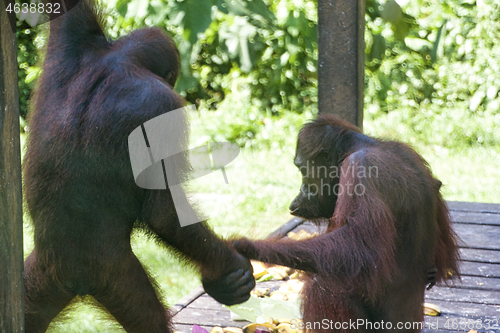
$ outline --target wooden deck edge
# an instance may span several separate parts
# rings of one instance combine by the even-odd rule
[[[500,204],[467,202],[453,201],[447,201],[447,205],[451,211],[473,212],[484,213],[500,214]],[[184,308],[190,304],[200,296],[205,293],[203,287],[200,285],[174,305],[171,308],[171,313],[173,317]],[[287,235],[287,233],[291,231],[306,221],[304,218],[294,217],[291,219],[269,235],[267,238],[281,238]]]
[[[187,295],[185,296],[173,306],[171,307],[170,308],[170,313],[172,317],[174,316],[190,304],[200,296],[205,293],[205,292],[202,285],[199,285]]]
[[[172,317],[173,317],[183,309],[196,300],[200,296],[205,293],[202,285],[200,285],[197,287],[187,295],[183,297],[183,298],[170,308],[170,312]],[[285,236],[289,232],[306,221],[302,218],[294,217],[286,223],[270,234],[267,238],[281,238]]]
[[[490,203],[463,202],[459,201],[447,201],[448,208],[452,211],[473,212],[481,213],[500,214],[500,204]]]
[[[288,234],[291,231],[306,221],[305,219],[297,217],[294,217],[286,223],[270,234],[267,238],[282,238]]]

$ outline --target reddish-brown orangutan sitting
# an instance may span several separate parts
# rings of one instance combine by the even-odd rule
[[[53,318],[77,295],[91,295],[107,309],[128,332],[164,333],[173,331],[169,313],[158,297],[154,284],[132,251],[130,237],[133,228],[139,226],[200,270],[205,291],[223,304],[236,304],[247,300],[254,285],[250,262],[232,248],[231,244],[215,235],[205,222],[181,227],[170,190],[146,190],[136,186],[128,149],[128,135],[146,121],[183,106],[184,102],[173,90],[179,71],[179,53],[173,41],[158,28],[145,28],[112,42],[102,31],[103,20],[92,1],[65,0],[65,8],[74,8],[58,18],[52,17],[48,45],[30,124],[29,144],[24,163],[24,185],[26,203],[34,223],[34,249],[25,262],[25,307],[26,333],[44,332]],[[180,136],[177,140],[183,142],[187,139]],[[174,124],[182,128],[186,123]],[[180,154],[176,162],[182,163]]]
[[[295,162],[303,177],[300,192],[290,206],[291,214],[309,219],[330,219],[327,232],[314,238],[300,241],[286,240],[269,240],[251,241],[245,238],[236,240],[234,244],[238,251],[249,258],[305,270],[308,276],[303,290],[303,318],[305,326],[315,332],[374,332],[393,331],[416,332],[420,330],[419,324],[423,319],[423,300],[429,272],[435,271],[435,279],[439,282],[459,275],[457,264],[458,252],[454,233],[451,228],[448,209],[439,192],[440,182],[434,179],[425,160],[410,147],[401,143],[376,139],[363,135],[359,129],[331,115],[322,115],[305,125],[299,134]],[[331,326],[317,325],[327,321]]]

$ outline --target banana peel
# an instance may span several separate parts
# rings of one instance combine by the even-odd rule
[[[221,328],[223,327],[215,326],[215,328],[214,326],[210,332],[211,333],[224,333],[223,329]]]
[[[226,333],[243,333],[243,330],[241,328],[235,327],[225,327],[224,329],[223,327],[223,332]]]
[[[303,277],[304,273],[303,271],[297,270],[296,271],[292,273],[289,277],[291,279],[301,279]]]
[[[256,331],[265,332],[273,332],[276,327],[277,326],[271,323],[257,324],[259,323],[251,323],[253,324],[249,324],[244,327],[243,328],[243,332],[246,333],[255,333]]]
[[[304,285],[304,282],[299,280],[288,280],[286,283],[282,284],[278,290],[278,291],[282,292],[291,293],[299,293],[302,289]]]
[[[429,303],[425,303],[423,304],[424,308],[424,315],[431,316],[440,316],[441,314],[441,310],[437,305]]]
[[[317,232],[313,232],[312,234],[302,229],[296,233],[292,231],[287,234],[288,238],[295,240],[304,240],[312,238],[318,235],[318,233]]]
[[[268,273],[266,265],[262,262],[254,260],[251,260],[251,264],[253,268],[253,275],[255,279],[258,279]]]
[[[288,278],[289,276],[289,272],[294,270],[284,266],[274,265],[276,266],[269,267],[267,270],[268,273],[272,275],[274,279],[279,280],[284,280]]]
[[[302,331],[297,328],[293,328],[289,321],[291,320],[282,318],[273,320],[272,317],[269,322],[264,324],[253,323],[243,327],[243,332],[246,333],[267,332],[278,333],[302,333]]]
[[[262,297],[269,296],[270,294],[271,289],[269,288],[261,288],[257,287],[253,290],[252,289],[251,294],[256,296],[258,297]]]
[[[296,294],[300,293],[301,290],[304,284],[304,282],[299,280],[288,280],[287,282],[281,285],[279,289],[271,293],[270,296],[271,298],[283,300],[287,301],[288,300],[294,296],[296,297]]]
[[[296,328],[292,328],[292,325],[289,323],[282,323],[278,325],[275,330],[276,333],[298,333],[303,331]]]
[[[265,275],[270,274],[274,279],[279,280],[283,280],[288,279],[289,275],[290,275],[295,271],[288,267],[283,266],[275,265],[269,267],[264,263],[259,261],[251,260],[252,267],[254,272],[253,274],[255,279],[259,279]]]

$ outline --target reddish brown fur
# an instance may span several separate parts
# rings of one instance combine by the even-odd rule
[[[373,322],[392,322],[394,332],[397,322],[419,322],[423,320],[423,304],[428,269],[437,268],[437,282],[459,275],[457,264],[458,250],[447,207],[439,192],[439,183],[433,178],[425,160],[408,146],[398,142],[377,140],[362,135],[357,128],[331,115],[320,115],[317,119],[306,125],[299,135],[297,147],[296,164],[303,167],[305,161],[316,161],[316,165],[340,166],[345,173],[338,178],[321,178],[342,187],[346,192],[338,195],[312,195],[305,186],[319,181],[305,176],[300,195],[295,199],[290,208],[297,215],[309,218],[330,218],[330,225],[326,233],[312,239],[300,241],[284,240],[251,241],[244,239],[236,241],[235,245],[240,252],[249,258],[306,270],[308,277],[303,291],[304,299],[303,307],[304,323],[320,322],[324,319],[342,323],[351,320],[363,319]],[[378,171],[377,176],[365,177],[360,173],[345,172],[375,166]],[[313,332],[371,332],[375,329],[316,329]],[[362,193],[353,191],[356,185],[366,190]],[[416,328],[403,331],[416,332],[420,330]]]
[[[104,35],[101,27],[102,19],[97,13],[91,0],[81,2],[68,13],[51,22],[51,32],[31,121],[29,143],[24,163],[24,190],[26,203],[34,223],[34,249],[25,262],[25,306],[26,332],[44,332],[53,318],[77,295],[91,295],[109,310],[128,332],[171,332],[170,315],[159,299],[154,285],[130,248],[130,233],[138,225],[200,269],[207,292],[225,304],[234,304],[248,299],[253,283],[250,263],[221,239],[203,222],[181,228],[169,190],[144,190],[135,185],[128,150],[128,135],[147,120],[183,106],[184,102],[173,90],[179,67],[179,53],[172,40],[156,28],[142,29],[116,41],[110,41]],[[184,144],[187,138],[179,137],[180,144]],[[75,6],[67,3],[68,8]]]

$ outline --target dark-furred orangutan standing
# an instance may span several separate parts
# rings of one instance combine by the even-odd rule
[[[172,40],[157,28],[140,29],[116,41],[110,41],[102,31],[103,21],[91,0],[77,3],[65,1],[66,8],[75,8],[51,22],[51,31],[31,120],[29,142],[24,164],[24,186],[26,203],[34,223],[34,249],[25,262],[25,306],[26,332],[44,332],[54,317],[77,295],[91,295],[107,309],[128,332],[172,332],[170,315],[161,302],[149,277],[131,250],[130,235],[134,226],[145,228],[149,233],[200,269],[206,291],[223,304],[235,304],[247,300],[254,283],[249,261],[234,250],[228,242],[218,238],[204,222],[181,227],[169,190],[145,190],[136,186],[128,153],[128,136],[136,128],[152,118],[183,106],[184,102],[173,90],[179,71],[179,53]]]
[[[433,177],[426,162],[410,147],[401,143],[371,138],[360,133],[359,129],[331,115],[322,115],[305,125],[299,134],[295,162],[304,177],[300,193],[290,205],[291,214],[309,219],[326,218],[330,221],[328,230],[323,234],[311,239],[299,241],[287,240],[271,240],[251,241],[245,238],[235,241],[235,248],[249,258],[305,270],[308,276],[303,290],[303,318],[305,326],[328,320],[338,325],[327,328],[316,325],[312,332],[380,332],[387,331],[416,332],[420,330],[418,323],[423,320],[423,300],[429,272],[436,272],[435,279],[439,282],[459,275],[457,264],[458,250],[447,207],[439,192],[441,183]],[[360,321],[373,323],[354,327],[347,324]],[[398,322],[407,325],[398,330]],[[386,326],[377,326],[383,321]]]

